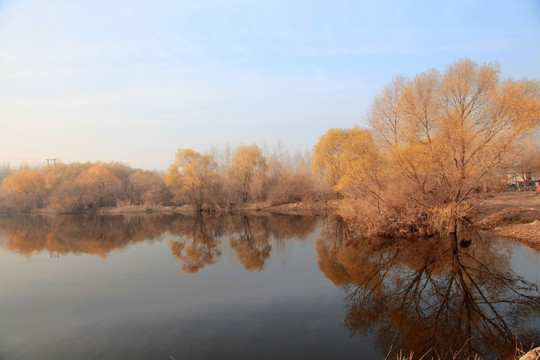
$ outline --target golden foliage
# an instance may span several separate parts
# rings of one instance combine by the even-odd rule
[[[74,184],[82,190],[80,195],[87,206],[94,207],[108,205],[115,205],[116,195],[120,190],[121,184],[119,179],[111,173],[103,163],[98,163],[87,170],[84,171],[75,179]]]
[[[73,163],[69,164],[59,163],[53,166],[49,166],[43,170],[46,181],[47,187],[52,190],[54,190],[66,185],[73,183],[76,178],[84,171],[89,169],[93,165],[89,162],[81,164],[82,163]]]
[[[13,202],[13,206],[23,210],[27,210],[37,207],[41,207],[47,190],[43,174],[37,170],[23,169],[5,178],[2,183],[2,190],[7,196],[10,202]]]
[[[286,203],[301,202],[309,203],[313,201],[314,190],[314,186],[310,178],[305,175],[286,175],[280,177],[274,181],[273,185],[268,192],[268,202],[274,205]]]
[[[103,163],[98,163],[87,170],[83,171],[75,180],[78,184],[89,186],[94,186],[98,187],[108,185],[119,185],[120,181],[117,177],[112,174]]]
[[[167,201],[168,197],[167,191],[163,180],[160,176],[153,172],[145,171],[137,171],[129,176],[128,181],[130,198],[134,200],[136,204],[140,205],[143,203],[150,205],[162,204]]]
[[[340,129],[329,129],[318,141],[313,150],[313,163],[312,168],[313,172],[320,175],[328,182],[335,185],[339,180],[343,174],[340,164],[340,158],[343,151],[342,147],[346,140],[348,131]]]
[[[239,181],[241,185],[242,199],[243,203],[247,201],[251,191],[253,190],[253,184],[258,180],[259,182],[263,180],[267,169],[266,160],[262,154],[261,149],[255,145],[242,145],[237,149],[232,158],[232,165],[230,177]]]
[[[349,199],[369,205],[363,209],[367,216],[357,217],[359,225],[366,230],[366,224],[359,218],[373,219],[387,229],[378,229],[385,233],[398,233],[455,231],[457,222],[466,216],[474,204],[475,192],[487,174],[502,162],[520,140],[540,124],[540,88],[538,82],[532,81],[499,80],[499,66],[492,64],[478,64],[466,59],[450,65],[443,74],[433,70],[419,74],[412,79],[396,78],[373,102],[368,118],[372,129],[379,158],[366,155],[357,173],[363,175],[343,179],[339,188]]]
[[[10,195],[24,194],[25,195],[32,195],[41,192],[45,190],[45,181],[42,173],[37,170],[23,169],[14,174],[5,178],[2,184],[2,187],[5,192]]]
[[[319,139],[313,150],[313,158],[312,169],[314,174],[318,175],[321,182],[319,186],[321,193],[326,189],[330,190],[332,189],[340,193],[351,185],[357,182],[378,167],[378,152],[374,145],[370,131],[365,129],[356,127],[349,129],[331,129]],[[329,197],[322,195],[323,199]]]
[[[178,149],[174,161],[170,166],[165,182],[169,186],[178,186],[183,192],[187,193],[191,201],[200,209],[205,199],[205,193],[216,175],[217,164],[209,154],[201,154],[191,149]]]

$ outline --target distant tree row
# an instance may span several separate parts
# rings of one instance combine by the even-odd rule
[[[156,205],[194,205],[197,210],[228,209],[234,204],[265,201],[275,204],[315,200],[317,196],[310,169],[311,157],[309,153],[299,153],[292,157],[281,147],[266,154],[256,145],[242,145],[233,151],[228,147],[222,152],[214,149],[211,154],[202,154],[190,149],[179,149],[172,164],[166,174],[132,168],[122,163],[60,163],[39,169],[23,168],[17,171],[5,171],[0,192],[0,208],[23,212],[43,208],[48,208],[61,213],[75,213],[94,208],[133,205],[151,206]]]
[[[241,203],[266,201],[275,204],[303,201],[307,202],[316,200],[315,185],[311,175],[310,167],[311,163],[310,154],[298,154],[293,160],[283,148],[266,156],[258,145],[242,145],[219,165],[216,160],[216,156],[211,154],[202,154],[190,149],[179,149],[176,154],[175,159],[169,168],[165,181],[173,196],[172,203],[187,203],[194,204],[199,210],[206,204],[221,206]]]
[[[165,181],[173,197],[172,203],[187,203],[195,205],[198,210],[202,209],[205,205],[225,207],[235,204],[253,202],[268,202],[272,204],[278,204],[303,201],[308,202],[318,199],[315,193],[316,187],[311,175],[311,155],[307,153],[298,153],[294,158],[281,148],[267,155],[256,145],[241,145],[234,151],[215,151],[216,155],[208,153],[202,154],[190,149],[179,149],[176,154],[175,159],[169,168]],[[222,158],[219,164],[217,157]]]
[[[107,163],[84,163],[58,164],[40,169],[23,168],[3,179],[0,198],[1,204],[6,208],[21,211],[27,211],[39,208],[48,207],[57,211],[70,213],[79,212],[86,209],[107,206],[114,206],[120,203],[142,204],[144,202],[151,204],[161,204],[168,201],[168,193],[160,175],[154,172],[133,169],[125,164],[115,162]]]

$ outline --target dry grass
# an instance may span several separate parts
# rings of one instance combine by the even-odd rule
[[[445,354],[439,354],[435,349],[431,349],[420,356],[418,356],[412,352],[407,355],[400,350],[396,355],[396,360],[456,360],[460,359],[467,360],[482,360],[483,358],[477,354],[465,357],[464,358],[462,352],[468,342],[466,342],[459,351]],[[527,349],[524,348],[522,344],[517,344],[513,357],[507,359],[510,360],[540,360],[540,347],[534,348],[534,343]],[[392,346],[391,346],[384,360],[390,360],[392,351]]]

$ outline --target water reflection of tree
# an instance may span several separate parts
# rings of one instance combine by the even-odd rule
[[[166,225],[170,217],[164,216],[147,216],[24,216],[0,217],[0,230],[6,239],[5,246],[7,250],[26,256],[30,256],[44,252],[54,253],[59,255],[72,253],[77,254],[93,254],[105,258],[112,251],[124,249],[131,244],[156,239],[166,231]]]
[[[391,348],[420,356],[431,350],[434,355],[461,351],[457,358],[464,358],[476,354],[486,357],[513,358],[517,340],[527,347],[534,341],[534,331],[528,328],[528,321],[540,318],[540,295],[536,286],[515,275],[510,268],[508,251],[491,239],[477,237],[470,243],[453,237],[425,239],[399,245],[387,246],[373,239],[370,243],[354,243],[337,221],[325,228],[317,242],[320,269],[337,285],[345,287],[347,294],[347,312],[345,324],[352,332],[362,335],[376,333],[379,346],[385,351]]]
[[[266,227],[273,239],[280,240],[290,240],[288,239],[304,240],[315,231],[317,220],[315,216],[309,215],[300,215],[278,214],[270,214],[266,223]]]
[[[270,234],[266,225],[266,218],[242,216],[242,221],[243,227],[238,231],[236,231],[229,236],[231,249],[233,249],[236,253],[237,260],[246,271],[262,271],[265,261],[269,258],[272,247],[269,242]]]
[[[195,273],[205,266],[216,263],[221,254],[221,240],[227,237],[239,263],[247,271],[261,271],[273,248],[270,242],[274,241],[278,248],[290,240],[305,239],[316,230],[317,218],[311,216],[262,214],[255,216],[234,215],[218,216],[211,215],[191,216],[147,214],[143,215],[98,216],[24,216],[0,217],[0,238],[5,238],[6,250],[26,256],[31,256],[44,252],[55,254],[94,254],[104,258],[112,251],[122,250],[131,244],[159,238],[167,232],[177,237],[169,241],[169,247],[172,255],[179,261],[181,272]]]
[[[180,265],[180,270],[185,273],[195,273],[207,265],[214,265],[221,254],[220,243],[217,239],[217,237],[212,235],[209,227],[205,226],[205,222],[202,216],[194,217],[184,218],[186,221],[174,223],[182,226],[174,226],[174,231],[170,231],[176,235],[180,235],[180,240],[169,240],[169,246],[171,253],[178,261]]]

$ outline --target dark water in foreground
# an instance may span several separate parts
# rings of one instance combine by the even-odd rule
[[[384,359],[390,348],[422,355],[431,348],[441,352],[461,349],[460,357],[479,352],[484,358],[499,358],[514,351],[516,339],[526,347],[540,341],[540,253],[506,240],[472,232],[463,239],[435,238],[399,246],[387,245],[375,240],[352,247],[344,224],[332,217],[270,215],[256,216],[191,217],[146,215],[105,217],[22,217],[0,218],[0,359],[297,359]]]

